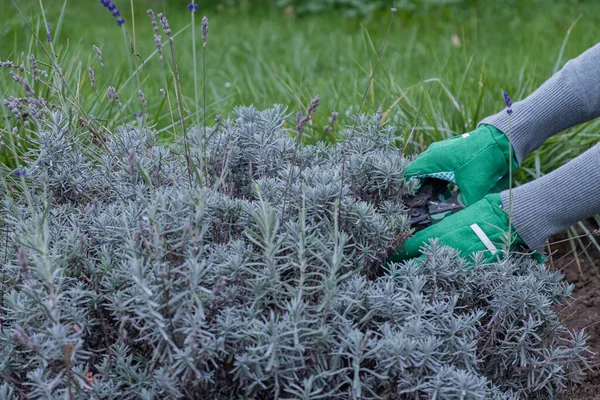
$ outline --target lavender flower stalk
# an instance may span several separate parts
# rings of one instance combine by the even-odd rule
[[[154,34],[154,41],[155,47],[158,53],[159,53],[159,57],[161,62],[163,61],[163,54],[162,41],[161,37],[158,33],[159,29],[154,12],[151,8],[146,11],[150,21],[153,28]]]
[[[20,170],[18,169],[13,172],[13,173],[15,176],[16,177],[22,177],[26,176],[27,171],[26,168],[24,168]]]
[[[11,96],[7,99],[3,100],[3,104],[17,119],[21,119],[21,112],[20,112],[22,105],[19,99],[13,96]]]
[[[381,106],[377,109],[376,114],[376,116],[380,122],[382,121],[383,117],[383,110]]]
[[[145,96],[142,90],[139,90],[138,92],[139,98],[140,96],[141,103],[143,107],[146,107],[147,103]]]
[[[504,92],[504,98],[505,104],[507,108],[507,111],[506,111],[508,115],[512,114],[512,107],[511,109],[512,103],[511,98],[507,92]]]
[[[307,115],[304,117],[302,117],[302,113],[299,111],[296,118],[297,130],[300,135],[302,134],[306,125],[315,113],[318,106],[320,102],[320,96],[316,96],[311,102],[307,110]]]
[[[51,32],[50,27],[50,23],[46,23],[46,36],[47,40],[49,43],[52,42]]]
[[[301,111],[299,110],[298,109],[296,116],[296,126],[297,130],[299,133],[303,131],[303,115]]]
[[[159,13],[158,16],[160,22],[163,28],[164,33],[169,39],[170,49],[173,63],[175,84],[176,89],[177,103],[179,111],[179,122],[180,122],[184,139],[185,153],[185,157],[187,166],[189,183],[192,184],[192,172],[195,167],[193,161],[190,157],[188,138],[184,117],[184,112],[182,92],[174,44],[174,40],[167,18],[163,13]]]
[[[90,83],[93,88],[95,87],[95,75],[94,70],[90,67],[88,67],[88,71],[90,80]]]
[[[509,211],[508,209],[509,220],[508,239],[512,238],[513,212],[513,208],[514,203],[513,198],[513,179],[512,177],[513,173],[512,162],[509,162],[509,190],[508,188],[509,196]],[[503,94],[506,107],[506,112],[509,117],[509,128],[507,134],[508,139],[510,144],[509,147],[509,159],[513,160],[512,133],[512,123],[511,119],[512,109],[512,102],[510,97],[508,93],[504,92]],[[506,252],[508,257],[510,246],[507,246]]]
[[[118,94],[113,86],[109,86],[107,90],[107,96],[109,100],[109,103],[112,103],[114,101],[118,104],[120,105],[119,97]]]
[[[205,49],[207,44],[207,39],[209,27],[209,22],[207,17],[205,15],[202,20],[201,26],[202,36],[204,44],[203,45]]]
[[[155,47],[160,56],[159,57],[162,62],[163,59],[163,53],[161,37],[160,35],[154,34],[154,39]]]
[[[104,68],[103,55],[102,51],[95,45],[92,46],[93,51],[97,54],[99,60],[102,67]]]
[[[283,207],[282,210],[282,219],[285,215],[287,198],[293,177],[294,168],[296,164],[296,159],[298,151],[302,142],[302,135],[306,124],[314,114],[320,102],[320,96],[317,95],[311,102],[307,110],[307,114],[304,118],[300,110],[296,115],[296,122],[298,134],[294,151],[291,158],[290,168],[285,189],[283,193],[282,200]]]
[[[110,0],[100,0],[100,3],[111,12],[111,15],[116,18],[120,16],[121,15],[121,11],[117,8],[116,4],[114,3]],[[122,26],[125,22],[125,18],[117,18],[116,22],[118,26]]]
[[[152,9],[148,9],[147,12],[147,14],[151,23],[153,27],[154,32],[158,32],[159,30],[158,24],[157,24],[155,15],[153,10]]]
[[[35,97],[35,93],[32,88],[27,81],[23,78],[22,78],[12,71],[11,70],[11,75],[15,81],[21,85],[29,96]]]
[[[46,71],[41,70],[38,65],[34,55],[30,55],[28,59],[30,63],[32,69],[32,73],[36,81],[41,81],[40,76],[41,75],[42,76],[47,77],[47,75]]]
[[[333,125],[338,118],[339,115],[338,112],[333,111],[328,119],[328,123],[331,125]]]
[[[333,126],[339,115],[337,112],[334,111],[333,110],[328,119],[328,126],[327,124],[324,128],[324,132],[327,134],[329,133],[333,130]]]
[[[169,37],[169,41],[173,44],[172,32],[169,25],[168,21],[166,17],[163,13],[159,13],[158,16],[160,22],[163,28],[163,30],[166,36]]]

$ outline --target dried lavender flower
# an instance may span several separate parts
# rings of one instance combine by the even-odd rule
[[[15,81],[21,85],[29,96],[35,97],[35,93],[32,88],[27,81],[23,78],[17,75],[15,72],[11,71],[11,75]]]
[[[161,36],[156,34],[154,34],[154,41],[157,51],[160,55],[160,59],[162,62],[163,56],[163,51],[162,47]]]
[[[116,101],[116,103],[120,105],[119,97],[118,94],[113,86],[109,86],[107,90],[107,96],[109,100],[109,103],[113,103],[111,102]]]
[[[162,99],[165,99],[166,97],[166,91],[162,88],[161,87],[160,91]]]
[[[331,125],[333,125],[338,118],[339,114],[338,112],[334,111],[333,110],[328,119],[328,123]]]
[[[204,44],[203,46],[206,47],[208,34],[209,26],[209,22],[207,16],[204,16],[202,20],[201,26],[202,36]]]
[[[163,28],[163,30],[166,36],[171,37],[172,33],[171,29],[170,29],[168,21],[166,17],[163,13],[159,13],[158,16],[160,22]]]
[[[2,102],[6,108],[7,107],[16,118],[23,121],[27,127],[29,123],[26,117],[30,116],[36,119],[41,118],[43,111],[49,107],[49,103],[45,100],[32,97],[17,98],[13,96],[10,96]]]
[[[317,107],[318,108],[320,101],[320,96],[316,96],[316,97],[312,99],[307,111],[307,117],[310,118],[313,116],[316,111]]]
[[[333,126],[336,121],[337,120],[339,115],[338,112],[332,111],[328,119],[328,126],[327,124],[324,128],[324,132],[327,134],[328,134],[333,130]]]
[[[104,67],[103,59],[103,55],[101,50],[95,45],[92,46],[93,51],[97,54],[99,60],[102,67]]]
[[[10,60],[8,61],[0,61],[0,67],[7,68],[15,68],[15,64],[11,61]]]
[[[296,120],[297,130],[300,134],[303,132],[306,125],[312,117],[316,111],[320,102],[320,96],[316,96],[316,97],[312,99],[308,107],[306,116],[302,118],[302,114],[300,111],[297,113]]]
[[[50,23],[46,23],[46,37],[48,42],[52,42],[51,32],[50,25],[51,27]]]
[[[299,133],[303,132],[304,126],[303,120],[304,121],[303,115],[301,111],[298,111],[296,115],[296,128]]]
[[[154,32],[158,32],[159,30],[158,24],[157,24],[155,15],[153,10],[152,9],[148,9],[147,12],[147,14],[151,23],[153,27]]]
[[[94,70],[90,67],[88,67],[88,71],[90,80],[90,83],[92,87],[95,87],[95,75]]]
[[[34,55],[30,55],[28,59],[30,63],[32,70],[33,76],[36,81],[40,81],[39,75],[40,77],[40,75],[47,78],[47,76],[48,76],[46,71],[40,69]]]
[[[9,110],[17,119],[21,119],[21,115],[20,110],[22,106],[21,103],[18,98],[17,98],[13,96],[9,96],[9,98],[3,100],[3,103],[5,107],[9,109]]]
[[[143,107],[146,107],[147,103],[145,96],[142,90],[140,89],[138,92],[139,98],[140,96],[141,103]]]

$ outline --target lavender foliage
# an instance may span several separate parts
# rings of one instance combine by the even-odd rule
[[[323,143],[299,147],[284,126],[287,112],[280,105],[262,112],[251,107],[236,109],[235,116],[212,127],[191,129],[191,157],[207,157],[202,186],[188,179],[182,141],[162,147],[153,130],[135,125],[121,127],[106,138],[106,147],[90,143],[88,131],[58,111],[36,125],[35,144],[23,159],[27,180],[10,178],[14,190],[0,202],[0,253],[5,260],[0,287],[1,298],[0,317],[0,398],[179,399],[281,398],[290,399],[436,398],[441,399],[549,399],[580,378],[587,351],[584,334],[567,331],[557,317],[556,308],[573,290],[558,274],[531,260],[517,257],[486,265],[476,258],[471,270],[455,250],[431,242],[425,251],[425,259],[381,267],[397,238],[409,234],[407,212],[401,198],[414,189],[403,174],[410,160],[398,155],[395,127],[382,124],[380,115],[360,117],[352,134],[352,145]],[[344,151],[349,171],[341,182],[339,166]],[[344,196],[338,209],[340,188]]]

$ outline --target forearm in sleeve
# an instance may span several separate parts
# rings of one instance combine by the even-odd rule
[[[600,44],[598,44],[566,63],[564,67],[524,100],[514,103],[512,107],[513,113],[509,116],[504,110],[483,120],[479,124],[490,124],[507,135],[511,141],[515,154],[516,159],[520,164],[527,155],[539,147],[547,138],[568,128],[594,119],[600,115]]]
[[[567,229],[575,223],[588,217],[600,213],[600,144],[597,145],[571,161],[550,173],[536,180],[512,189],[512,195],[513,227],[529,247],[534,250],[539,251],[543,249],[546,239],[552,235]],[[502,205],[506,211],[510,210],[511,201],[510,191],[501,192]]]

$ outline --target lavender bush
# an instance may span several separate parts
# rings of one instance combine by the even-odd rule
[[[339,144],[299,145],[284,125],[287,110],[277,105],[271,109],[238,108],[231,119],[219,119],[214,126],[190,128],[187,141],[160,146],[155,131],[141,124],[124,126],[98,140],[74,118],[57,111],[34,123],[33,145],[23,159],[24,174],[6,174],[0,181],[5,191],[0,208],[0,254],[4,260],[1,279],[0,399],[35,398],[147,399],[160,398],[363,399],[368,398],[429,399],[545,399],[579,381],[586,355],[585,335],[568,331],[559,321],[555,309],[572,291],[559,274],[520,256],[486,265],[475,255],[470,269],[455,250],[429,243],[424,259],[383,266],[387,255],[410,231],[402,197],[416,188],[404,181],[403,171],[409,162],[397,149],[395,127],[383,124],[380,115],[359,118],[353,131],[346,129]],[[342,179],[339,168],[344,156],[347,170]]]

